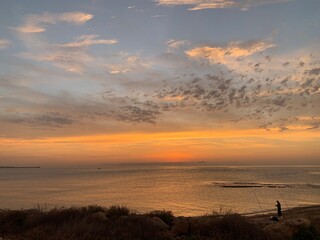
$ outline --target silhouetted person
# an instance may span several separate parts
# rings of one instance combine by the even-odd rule
[[[277,200],[276,202],[278,203],[275,205],[277,208],[278,217],[281,218],[282,217],[281,206],[280,202]]]

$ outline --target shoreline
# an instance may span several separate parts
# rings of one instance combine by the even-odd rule
[[[225,208],[218,211],[210,211],[197,215],[184,215],[174,214],[175,217],[188,218],[197,218],[214,214],[218,214],[229,213],[238,214],[245,217],[256,217],[270,215],[277,215],[277,209],[275,208],[266,209],[262,211],[259,210],[251,212],[242,212],[236,211],[231,208]],[[53,209],[76,208],[80,208],[86,206],[91,206],[90,204],[86,205],[55,205],[39,204],[35,204],[34,207],[10,208],[0,207],[0,211],[2,210],[17,211],[29,211],[34,209],[43,211],[47,212]],[[294,212],[298,212],[309,209],[316,208],[320,208],[320,204],[299,204],[301,205],[294,206],[290,208],[282,208],[283,213],[290,212],[288,213]],[[136,213],[141,215],[146,214],[151,211],[159,211],[159,209],[138,210],[133,207],[128,207],[125,205],[120,204],[108,205],[104,206],[99,204],[94,204],[94,206],[108,207],[109,206],[123,206],[128,208]],[[161,208],[161,211],[168,211],[173,212],[171,209]]]
[[[316,205],[303,206],[295,207],[288,209],[282,211],[283,217],[282,219],[285,219],[295,217],[319,217],[320,220],[320,204],[316,204]],[[254,219],[261,219],[266,217],[273,213],[275,213],[271,216],[276,216],[277,214],[275,209],[274,211],[266,213],[258,214],[249,216],[245,215],[244,216]]]
[[[319,207],[320,209],[320,204],[300,204],[300,205],[289,208],[282,208],[282,212],[285,213],[297,212],[297,211],[302,210],[308,209],[316,207],[317,208]],[[240,215],[248,217],[263,216],[270,214],[277,214],[277,209],[275,208],[271,208],[273,209],[268,209],[261,211],[249,212],[243,213],[239,213]]]

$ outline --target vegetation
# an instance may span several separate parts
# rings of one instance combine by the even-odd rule
[[[273,239],[257,225],[251,222],[250,219],[234,213],[217,213],[200,217],[186,218],[188,217],[175,217],[171,211],[154,211],[144,214],[138,214],[123,206],[112,206],[108,208],[97,206],[87,206],[76,208],[56,208],[49,210],[39,208],[27,210],[0,210],[0,240],[23,240],[103,240],[141,240],[196,240],[194,239],[204,240],[211,239],[216,240],[220,239],[227,240],[255,240]],[[306,231],[300,231],[293,239],[316,239],[314,233]]]
[[[173,226],[174,220],[174,216],[171,211],[167,211],[163,210],[162,211],[156,210],[154,211],[152,211],[146,215],[152,217],[157,217],[159,218],[171,228]]]
[[[312,228],[307,228],[301,229],[293,236],[292,240],[320,240],[320,236],[317,236],[316,231],[311,227]]]

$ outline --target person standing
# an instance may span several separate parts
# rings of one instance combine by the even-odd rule
[[[277,200],[276,202],[278,203],[275,205],[277,208],[278,218],[282,218],[281,205],[279,201]]]

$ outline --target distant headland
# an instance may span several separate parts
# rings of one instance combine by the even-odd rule
[[[0,168],[40,168],[40,166],[0,166]]]

